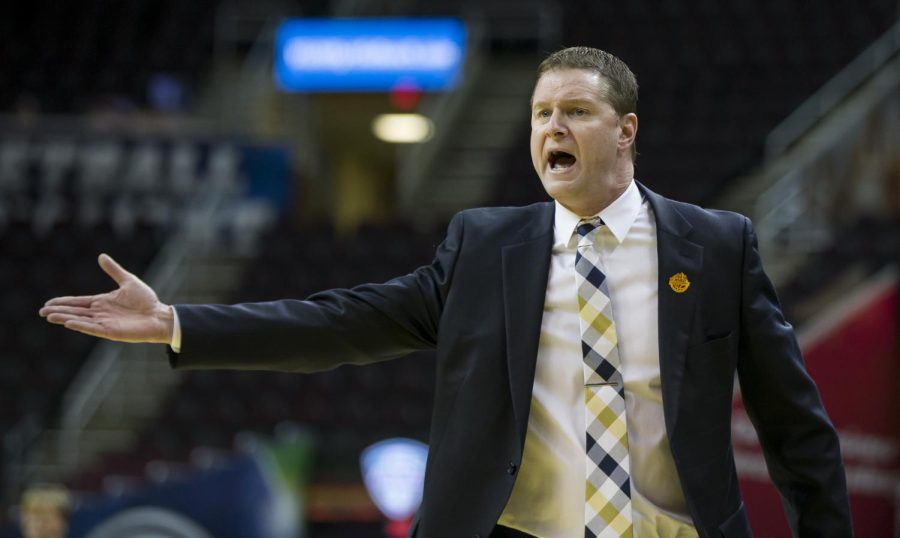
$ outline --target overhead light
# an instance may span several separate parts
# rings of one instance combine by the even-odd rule
[[[401,114],[395,113],[377,115],[372,124],[372,128],[376,137],[383,141],[393,143],[419,143],[427,140],[432,136],[434,128],[433,122],[428,118],[420,114],[410,113]]]

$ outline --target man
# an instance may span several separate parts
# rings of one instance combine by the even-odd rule
[[[37,485],[27,489],[23,495],[20,512],[20,519],[23,538],[64,538],[68,532],[68,524],[71,500],[68,491],[63,487],[56,485]]]
[[[706,210],[662,198],[634,181],[637,84],[631,71],[613,55],[580,46],[552,54],[540,65],[531,105],[531,158],[552,203],[464,211],[455,216],[432,264],[387,283],[319,293],[304,301],[172,307],[160,303],[151,289],[103,255],[99,263],[120,285],[119,290],[98,296],[53,299],[40,311],[48,320],[85,333],[118,340],[169,343],[175,368],[241,368],[311,371],[393,358],[417,349],[437,348],[437,379],[424,498],[413,534],[425,537],[536,536],[546,538],[593,536],[750,536],[740,495],[729,436],[733,377],[738,375],[747,409],[757,427],[773,479],[782,494],[793,533],[803,536],[849,536],[852,531],[838,441],[762,267],[750,221],[736,214]]]

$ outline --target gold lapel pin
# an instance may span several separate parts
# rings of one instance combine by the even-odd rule
[[[673,275],[669,278],[668,283],[670,287],[674,292],[679,293],[684,293],[690,286],[690,282],[687,277],[685,273],[680,272]]]

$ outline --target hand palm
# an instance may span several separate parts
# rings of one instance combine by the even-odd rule
[[[127,282],[118,289],[107,293],[95,296],[91,302],[90,307],[95,323],[103,327],[111,338],[126,341],[144,341],[144,337],[149,336],[148,329],[152,328],[155,309],[159,301],[154,291],[141,281],[136,278]]]
[[[154,342],[167,343],[171,337],[171,319],[168,307],[160,302],[155,292],[146,284],[105,255],[100,255],[99,265],[119,284],[119,288],[107,293],[90,296],[53,298],[39,311],[49,322],[61,324],[70,329],[94,336],[125,342]]]

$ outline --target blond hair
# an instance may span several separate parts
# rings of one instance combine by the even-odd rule
[[[56,509],[67,516],[71,508],[71,495],[64,486],[56,484],[39,484],[30,487],[23,492],[21,503],[21,510],[24,511],[40,506],[48,506]]]

